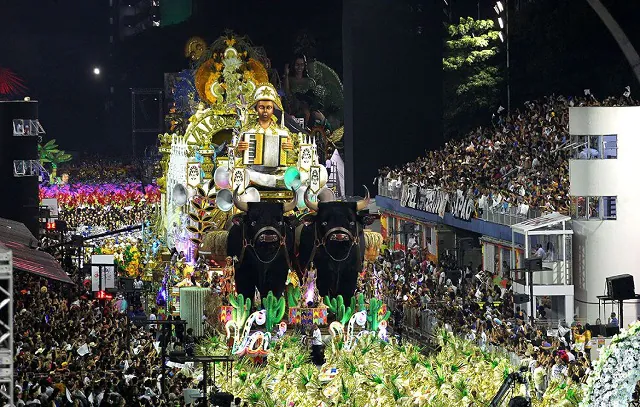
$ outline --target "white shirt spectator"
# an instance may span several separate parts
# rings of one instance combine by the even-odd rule
[[[153,313],[152,312],[149,316],[149,320],[153,320],[153,321],[157,320],[157,316]],[[149,329],[156,329],[156,324],[152,324],[148,326],[151,328]]]
[[[322,344],[322,339],[321,332],[319,328],[318,328],[314,330],[312,336],[312,345],[316,346],[319,345],[321,346],[323,343]]]
[[[551,373],[551,380],[558,380],[562,381],[566,375],[566,373],[567,369],[565,365],[556,363],[552,366]]]

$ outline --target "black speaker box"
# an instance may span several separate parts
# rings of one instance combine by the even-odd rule
[[[211,401],[213,405],[216,405],[220,407],[230,407],[230,406],[234,399],[233,395],[229,393],[219,392],[220,393],[216,393],[211,396]]]
[[[589,329],[591,332],[592,337],[601,336],[605,336],[606,334],[606,329],[605,325],[601,324],[598,325],[591,325],[590,324]]]
[[[635,294],[634,279],[632,275],[627,274],[623,274],[606,278],[607,295],[615,300],[624,300],[631,299],[635,298]]]
[[[134,284],[134,280],[133,278],[125,277],[119,277],[120,290],[126,292],[132,292],[134,291],[134,287],[133,282]]]
[[[605,328],[605,337],[612,337],[620,333],[620,329],[618,326],[608,325]]]
[[[529,302],[529,296],[526,294],[514,294],[513,299],[514,297],[514,304],[521,304]]]
[[[525,259],[525,268],[528,270],[534,271],[538,271],[542,270],[542,259],[540,258],[531,258],[529,259]]]
[[[38,187],[39,181],[38,176],[31,176],[15,177],[13,164],[15,160],[39,160],[37,136],[13,136],[13,119],[29,120],[38,119],[38,103],[34,101],[0,101],[0,184],[10,193],[10,198],[0,200],[0,217],[24,223],[34,236],[39,236],[39,202]]]

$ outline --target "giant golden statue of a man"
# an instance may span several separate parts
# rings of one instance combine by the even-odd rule
[[[273,188],[284,188],[283,177],[285,171],[288,166],[295,165],[298,159],[298,150],[299,140],[297,135],[292,135],[282,121],[279,125],[275,114],[276,108],[283,112],[282,106],[276,90],[271,84],[263,84],[256,89],[253,106],[257,113],[257,119],[251,119],[244,128],[235,149],[236,167],[246,167],[249,171],[250,183],[259,186]]]

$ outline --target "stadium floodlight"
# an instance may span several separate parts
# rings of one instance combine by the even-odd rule
[[[501,41],[502,42],[504,42],[504,38],[502,33],[500,30],[499,34],[498,34]]]
[[[503,5],[501,1],[497,1],[496,5],[500,12],[504,11],[504,9]]]
[[[501,30],[502,29],[504,28],[504,23],[501,17],[498,17],[498,22]]]

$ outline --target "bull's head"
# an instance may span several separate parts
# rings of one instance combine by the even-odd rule
[[[366,193],[364,199],[354,202],[337,202],[331,201],[327,202],[319,201],[318,203],[312,202],[309,198],[309,188],[305,191],[304,198],[305,203],[309,209],[317,213],[315,216],[308,216],[303,219],[306,224],[315,223],[317,237],[323,241],[326,245],[333,246],[339,253],[341,246],[346,249],[357,242],[359,234],[362,228],[358,228],[358,223],[362,226],[372,224],[374,217],[362,211],[368,206],[370,199],[370,195],[368,190],[365,185]]]
[[[234,216],[233,223],[242,226],[243,230],[244,239],[253,245],[256,250],[263,249],[269,251],[269,248],[277,249],[283,242],[286,228],[291,227],[296,217],[285,217],[284,214],[294,209],[296,205],[296,197],[291,201],[283,203],[259,202],[244,202],[239,200],[237,195],[238,189],[235,189],[233,196],[233,200],[235,207],[245,213]]]

